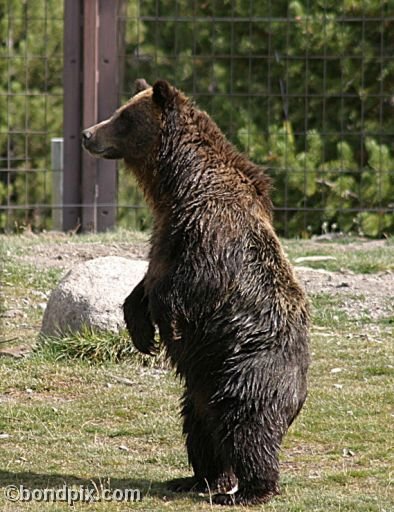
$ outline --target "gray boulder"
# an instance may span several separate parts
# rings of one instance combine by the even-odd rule
[[[123,316],[122,306],[125,299],[145,275],[148,265],[146,261],[129,259],[113,256],[96,258],[77,265],[65,275],[58,285],[52,292],[45,310],[41,330],[42,335],[53,336],[72,331],[77,332],[85,326],[98,330],[117,332],[125,327]]]

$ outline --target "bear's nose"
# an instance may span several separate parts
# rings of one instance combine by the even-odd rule
[[[92,132],[87,129],[82,132],[82,135],[83,141],[88,141],[92,136],[93,135]]]

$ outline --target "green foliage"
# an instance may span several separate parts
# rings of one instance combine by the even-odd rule
[[[120,165],[119,170],[119,182],[120,184],[118,192],[118,225],[122,227],[139,231],[145,231],[151,227],[152,223],[152,217],[151,213],[145,204],[143,194],[141,190],[138,186],[134,177],[131,172],[125,169],[124,165]],[[132,209],[127,205],[135,205]]]
[[[195,2],[190,0],[128,1],[123,3],[119,26],[125,37],[120,53],[125,55],[123,78],[124,99],[131,94],[133,80],[141,75],[151,82],[158,78],[166,78],[196,98],[199,105],[209,112],[230,139],[256,162],[266,166],[273,178],[276,227],[281,234],[303,236],[321,232],[323,227],[376,237],[394,232],[394,215],[389,212],[394,194],[394,158],[392,140],[394,129],[394,104],[392,100],[394,24],[387,20],[393,13],[390,0],[307,1],[220,0],[213,2]],[[49,168],[50,138],[62,134],[62,41],[63,3],[56,0],[0,0],[0,32],[5,35],[0,44],[0,160],[0,201],[2,205],[50,204],[51,184]],[[144,230],[151,226],[151,218],[133,179],[124,169],[120,169],[118,218],[121,225]],[[27,222],[40,228],[50,227],[49,211],[36,208],[24,213],[0,214],[0,229]],[[123,204],[143,206],[137,209],[124,208]]]
[[[145,76],[151,83],[158,77],[167,77],[188,93],[195,96],[199,105],[208,111],[235,144],[250,155],[253,160],[266,166],[274,181],[274,203],[278,208],[276,224],[279,231],[287,235],[308,236],[322,231],[322,225],[347,232],[376,236],[394,232],[394,216],[383,209],[391,206],[394,195],[394,159],[391,134],[394,129],[394,108],[389,98],[394,78],[394,59],[382,57],[393,53],[394,25],[383,20],[390,11],[389,3],[378,0],[335,2],[278,1],[270,2],[227,1],[193,3],[187,0],[163,1],[157,6],[153,1],[140,4],[140,16],[164,16],[160,21],[141,23],[137,18],[133,20],[133,7],[129,12],[131,28],[126,37],[126,54],[138,55],[125,70],[126,90],[136,76]],[[231,17],[242,17],[244,21],[230,22]],[[280,210],[283,206],[291,209],[287,213]],[[369,210],[358,214],[363,207]],[[193,13],[199,21],[192,21]]]
[[[322,136],[315,130],[307,131],[304,151],[297,151],[296,142],[289,123],[284,123],[282,129],[272,125],[269,135],[260,142],[253,137],[253,144],[249,145],[251,157],[256,161],[268,164],[275,177],[274,204],[279,205],[283,203],[283,191],[288,189],[293,205],[301,209],[305,203],[321,211],[322,215],[313,214],[308,219],[308,232],[313,233],[319,232],[323,220],[329,225],[339,225],[344,232],[352,231],[359,234],[375,237],[383,232],[388,233],[394,231],[394,219],[392,214],[379,212],[379,206],[389,204],[394,195],[394,155],[385,144],[378,144],[374,138],[365,139],[365,148],[367,159],[363,167],[359,168],[352,147],[346,141],[337,142],[334,158],[328,161],[324,159],[324,142]],[[302,213],[295,213],[289,221],[289,226],[292,234],[299,234],[302,223]],[[376,213],[367,212],[359,213],[350,211],[363,206],[377,210]],[[245,130],[240,129],[239,138],[242,146],[246,149]],[[254,127],[251,133],[256,133],[258,128]],[[248,134],[249,144],[252,137]],[[269,156],[264,160],[264,154]]]
[[[0,43],[0,204],[16,206],[43,204],[50,204],[51,192],[50,156],[50,138],[62,135],[62,47],[63,3],[56,0],[0,0],[0,32],[3,36]],[[0,211],[0,230],[22,224],[28,224],[41,229],[50,227],[49,210],[34,209],[11,211],[6,214]]]

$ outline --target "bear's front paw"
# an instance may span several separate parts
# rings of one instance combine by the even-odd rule
[[[138,328],[129,329],[130,336],[135,347],[139,352],[149,355],[153,355],[157,350],[157,346],[155,342],[154,335],[154,329],[153,325],[149,325],[145,326],[140,326],[139,330]]]
[[[144,281],[143,279],[126,299],[123,306],[124,318],[127,328],[133,343],[137,350],[145,354],[152,355],[156,350],[154,335],[155,337],[155,329],[150,316],[147,297],[145,296],[144,287]]]

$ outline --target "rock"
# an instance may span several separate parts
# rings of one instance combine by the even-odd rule
[[[67,273],[52,292],[45,310],[41,330],[41,334],[48,336],[55,336],[72,331],[77,332],[86,326],[96,330],[100,330],[116,332],[125,327],[123,316],[122,306],[125,299],[144,276],[147,270],[148,262],[141,260],[134,260],[113,256],[95,258],[79,264]]]
[[[18,309],[10,309],[7,311],[3,312],[0,316],[4,318],[14,318],[18,316],[23,316],[23,311]]]
[[[311,256],[299,257],[294,259],[294,263],[313,262],[335,261],[337,260],[337,258],[333,256],[317,255],[313,256]]]
[[[17,359],[25,357],[29,354],[31,350],[29,347],[23,346],[18,346],[20,347],[15,347],[5,348],[1,350],[0,351],[0,357],[6,357],[13,358]]]

